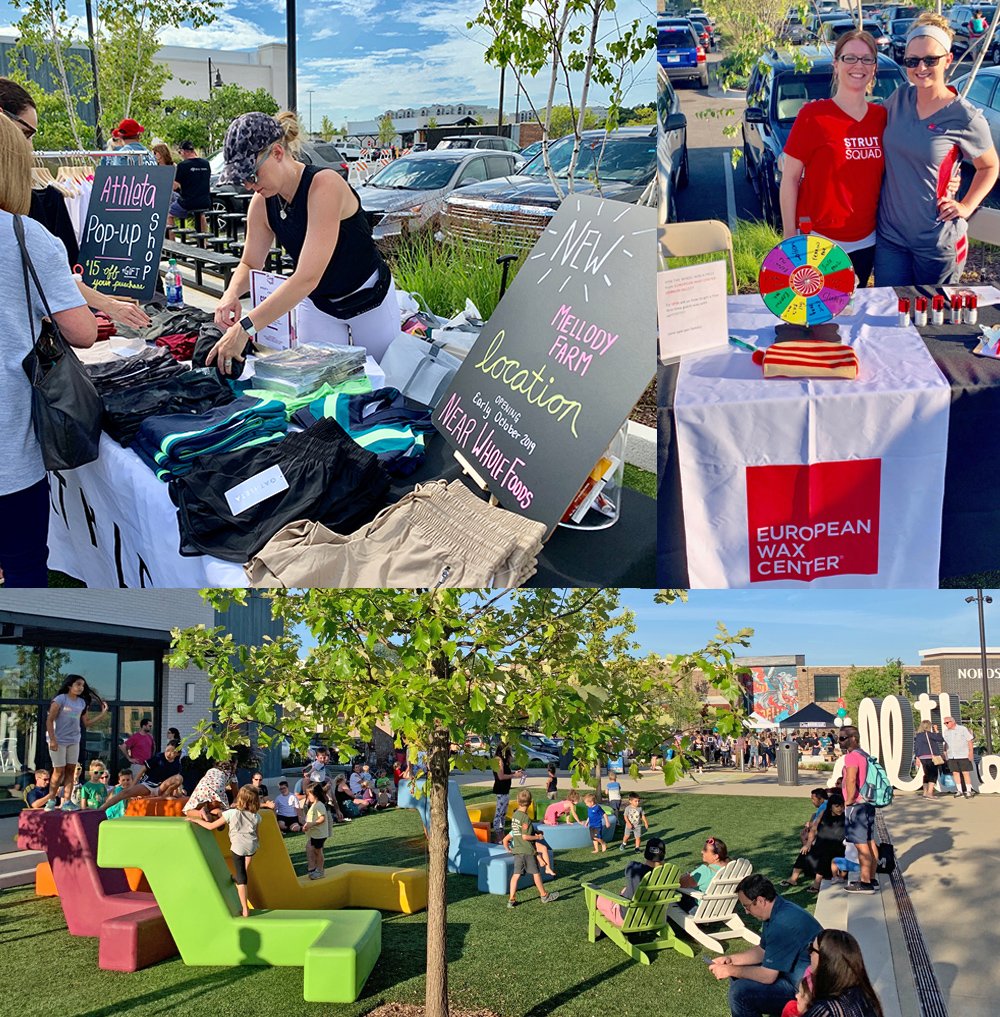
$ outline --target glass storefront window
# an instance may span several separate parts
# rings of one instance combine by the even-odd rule
[[[97,720],[97,713],[91,713],[91,725],[84,729],[81,743],[80,760],[86,772],[88,762],[93,759],[101,759],[109,769],[116,767],[118,754],[114,747],[112,739],[112,715],[110,711]]]
[[[0,706],[0,789],[9,789],[16,783],[23,788],[25,783],[25,773],[48,761],[39,757],[39,726],[38,707],[34,704],[22,706],[8,704]]]
[[[155,696],[155,679],[156,673],[155,662],[150,659],[132,661],[122,660],[120,666],[120,686],[117,699],[127,701],[153,701]]]
[[[118,654],[87,650],[76,650],[51,647],[46,647],[45,656],[44,696],[51,700],[58,692],[66,676],[70,674],[78,674],[83,676],[91,687],[97,691],[104,700],[113,700],[116,696]]]
[[[37,699],[39,680],[39,648],[32,646],[5,644],[0,644],[0,699]]]

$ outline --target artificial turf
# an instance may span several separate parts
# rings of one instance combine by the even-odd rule
[[[714,980],[702,960],[705,953],[696,943],[694,960],[664,950],[647,967],[635,963],[605,938],[588,944],[582,880],[620,890],[624,865],[635,856],[614,846],[598,857],[589,848],[556,854],[558,900],[542,905],[534,889],[520,892],[521,906],[508,911],[504,897],[478,894],[474,877],[449,875],[449,992],[455,1006],[490,1009],[502,1017],[594,1017],[614,1014],[623,1017],[727,1017],[726,984]],[[347,1005],[303,1003],[301,968],[187,967],[177,958],[134,973],[103,972],[97,966],[97,940],[69,936],[56,898],[35,898],[29,887],[0,891],[0,1014],[27,1017],[180,1014],[190,1017],[291,1013],[299,1017],[356,1017],[390,1001],[422,1003],[424,989],[426,915],[383,914],[383,952],[357,1003]],[[786,876],[799,845],[797,832],[812,811],[806,794],[802,799],[676,794],[667,792],[643,795],[652,831],[667,842],[668,860],[687,870],[700,862],[700,848],[709,834],[726,840],[731,857],[744,856],[776,882]],[[327,863],[425,864],[425,843],[416,812],[396,809],[335,827],[327,846]],[[305,871],[304,838],[296,835],[285,840],[298,871]],[[467,800],[491,800],[482,788],[464,788]],[[815,898],[797,891],[791,898],[811,910]],[[729,952],[747,949],[738,939],[729,943]]]

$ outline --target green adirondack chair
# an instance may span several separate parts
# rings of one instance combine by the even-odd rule
[[[677,938],[667,918],[667,908],[679,899],[679,868],[675,865],[663,865],[654,869],[643,878],[631,900],[588,883],[583,884],[588,911],[588,941],[596,942],[598,929],[633,959],[647,965],[651,963],[649,954],[659,950],[672,949],[685,956],[694,957],[694,951],[688,944]],[[625,910],[623,926],[616,926],[597,910],[598,897],[609,899],[621,905]],[[638,942],[630,938],[641,934],[655,934],[655,938]]]

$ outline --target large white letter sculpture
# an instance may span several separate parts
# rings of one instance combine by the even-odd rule
[[[894,787],[902,791],[918,791],[923,785],[923,776],[919,766],[916,776],[909,777],[913,762],[913,743],[914,737],[913,710],[914,706],[922,720],[932,720],[934,708],[939,707],[941,720],[952,715],[961,723],[959,704],[957,698],[948,693],[939,693],[937,705],[926,693],[921,693],[914,705],[900,696],[890,696],[883,699],[866,698],[859,705],[857,725],[859,729],[861,748],[881,761]],[[974,772],[971,780],[980,793],[1000,794],[1000,755],[983,756],[980,761],[981,781]]]

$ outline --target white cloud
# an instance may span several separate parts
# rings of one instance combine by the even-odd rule
[[[313,41],[321,40],[333,37],[339,34],[336,30],[328,27],[319,30],[313,33],[310,38]]]
[[[285,41],[284,36],[276,36],[269,33],[256,23],[229,13],[221,13],[213,23],[197,29],[187,26],[165,28],[158,35],[161,45],[186,46],[209,50],[240,50],[254,48],[264,44]]]
[[[305,25],[327,23],[333,18],[342,17],[358,24],[375,24],[386,17],[395,17],[397,11],[385,12],[377,12],[378,0],[313,0],[304,10],[303,16]]]

